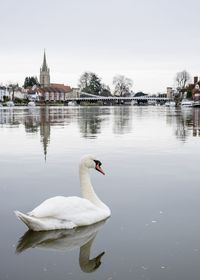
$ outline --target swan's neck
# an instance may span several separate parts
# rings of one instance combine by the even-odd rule
[[[95,237],[94,235],[94,238],[93,238],[84,245],[80,247],[79,259],[79,263],[82,270],[86,272],[92,271],[94,269],[92,269],[94,265],[93,264],[90,260],[90,252],[92,244],[93,241]]]
[[[91,202],[97,206],[101,208],[107,208],[107,207],[98,197],[94,191],[93,187],[92,186],[89,174],[89,172],[88,168],[84,167],[85,166],[80,166],[80,171],[79,169],[80,175],[80,181],[82,197],[89,200]]]
[[[79,259],[79,263],[82,270],[83,271],[87,273],[95,271],[101,264],[101,258],[104,254],[104,252],[103,252],[96,257],[92,259],[90,259],[90,252],[92,244],[95,238],[96,234],[95,235],[95,236],[85,244],[86,245],[81,246],[80,250]]]

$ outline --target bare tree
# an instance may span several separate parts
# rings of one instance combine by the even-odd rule
[[[185,70],[182,71],[177,73],[175,79],[177,84],[177,88],[180,90],[184,89],[186,87],[186,83],[190,80],[190,76],[188,72]]]
[[[180,106],[182,98],[183,98],[184,91],[186,90],[186,85],[189,80],[190,80],[190,76],[188,72],[185,70],[182,71],[177,73],[175,77],[175,79],[177,87],[177,91],[174,97],[174,101],[175,101],[177,107]]]
[[[133,84],[132,80],[122,75],[116,75],[113,79],[113,85],[115,86],[114,91],[114,95],[122,96],[129,95],[131,88]]]
[[[82,90],[88,87],[91,79],[91,72],[84,72],[81,76],[79,80],[79,85],[78,85],[81,90]]]

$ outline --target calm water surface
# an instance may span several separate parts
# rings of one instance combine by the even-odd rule
[[[196,109],[179,110],[160,107],[125,107],[93,107],[29,108],[0,109],[0,218],[1,224],[0,247],[0,279],[20,280],[25,279],[93,280],[150,279],[154,280],[167,279],[188,279],[192,280],[200,278],[200,131],[200,111]],[[106,176],[92,172],[92,181],[98,195],[111,208],[112,217],[104,223],[89,227],[70,231],[57,231],[38,233],[27,232],[25,225],[18,221],[13,213],[16,209],[27,212],[49,197],[59,195],[79,195],[78,163],[81,156],[88,153],[96,154],[102,162]]]

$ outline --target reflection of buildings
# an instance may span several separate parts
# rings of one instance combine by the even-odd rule
[[[192,117],[191,115],[191,111],[186,109],[186,110],[175,109],[171,110],[172,109],[168,108],[166,113],[166,117],[167,123],[168,124],[173,127],[174,127],[174,133],[178,139],[184,142],[189,135],[189,131],[187,125],[189,121]]]
[[[189,135],[189,131],[187,125],[188,127],[188,117],[191,117],[189,113],[189,116],[188,114],[184,114],[184,112],[181,112],[183,113],[179,115],[179,114],[177,115],[176,124],[176,128],[175,133],[178,139],[183,140],[181,141],[185,141],[186,139]]]
[[[184,141],[190,136],[190,132],[192,129],[192,135],[195,136],[200,136],[200,108],[182,108],[184,109],[179,110],[181,109],[170,111],[170,109],[167,113],[167,123],[173,126],[175,126],[175,134],[178,139]]]
[[[46,106],[40,108],[40,129],[41,143],[43,144],[43,148],[45,160],[46,160],[47,155],[47,151],[50,141],[51,127],[55,126],[56,125],[65,125],[65,126],[69,124],[73,121],[74,115],[73,113],[77,114],[77,113],[76,109],[73,109],[65,107],[57,107],[51,108]]]
[[[0,110],[0,124],[4,125],[5,124],[9,125],[10,126],[19,126],[19,124],[23,122],[23,115],[19,114],[16,115],[13,108],[4,108]]]
[[[42,107],[40,111],[40,131],[41,141],[43,145],[44,155],[46,161],[47,152],[47,148],[50,141],[50,129],[49,112],[49,108],[47,107]]]
[[[48,146],[50,142],[51,125],[52,126],[59,124],[67,125],[74,121],[74,116],[78,117],[77,116],[77,108],[59,107],[51,107],[44,106],[46,107],[22,108],[2,108],[0,111],[0,125],[10,127],[18,127],[22,124],[24,125],[26,133],[31,134],[36,134],[40,131],[41,141],[43,146],[44,156],[46,160]]]
[[[195,108],[194,110],[193,108],[192,120],[193,120],[192,124],[193,126],[193,136],[200,136],[200,108]]]

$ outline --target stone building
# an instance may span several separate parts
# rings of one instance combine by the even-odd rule
[[[69,98],[75,98],[79,97],[79,93],[75,90],[77,89],[72,89],[72,88],[63,84],[52,84],[48,87],[42,87],[38,89],[39,94],[41,102],[42,101],[64,101],[68,99]]]
[[[167,92],[167,98],[172,99],[174,98],[174,91],[172,87],[167,87],[166,94]]]

